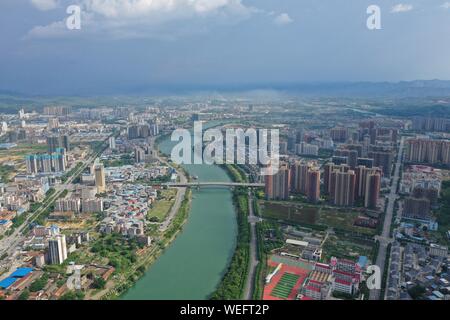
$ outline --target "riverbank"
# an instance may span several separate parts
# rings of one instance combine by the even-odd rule
[[[229,266],[221,282],[214,293],[210,296],[212,300],[235,300],[242,299],[248,275],[250,256],[250,225],[248,221],[248,196],[246,188],[237,188],[233,190],[233,201],[237,214],[238,233],[237,240],[237,245]],[[237,166],[231,165],[222,166],[230,177],[235,182],[247,182],[246,176]]]

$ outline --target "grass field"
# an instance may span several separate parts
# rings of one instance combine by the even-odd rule
[[[310,206],[299,203],[289,202],[261,201],[260,206],[263,217],[279,220],[283,220],[289,223],[297,224],[320,225],[350,231],[357,232],[369,235],[373,235],[376,233],[376,229],[365,228],[353,225],[355,219],[363,213],[350,209],[330,208],[325,208],[317,206]]]
[[[346,238],[342,236],[330,235],[327,239],[323,246],[322,261],[329,261],[330,258],[334,256],[350,259],[355,259],[361,255],[371,257],[373,252],[373,245],[365,244],[361,243],[357,243],[356,239]]]
[[[161,197],[159,201],[158,199],[153,206],[148,212],[148,216],[147,214],[148,219],[151,219],[152,217],[156,217],[160,223],[161,223],[169,212],[174,202],[177,191],[174,189],[168,189],[166,190],[162,190],[161,193]]]
[[[314,224],[317,222],[319,211],[319,209],[314,207],[310,207],[300,204],[287,203],[277,202],[272,202],[264,201],[259,204],[263,212],[263,216],[270,218],[283,220],[296,223],[301,223]]]
[[[0,150],[0,157],[1,161],[8,161],[20,159],[25,157],[26,155],[40,152],[44,152],[47,150],[47,146],[44,144],[19,144],[18,146],[8,150]]]
[[[356,211],[338,210],[321,208],[318,221],[319,224],[324,224],[336,228],[363,233],[363,234],[374,235],[376,234],[376,229],[365,228],[353,225],[355,220],[361,213]]]
[[[12,172],[14,172],[14,168],[13,166],[1,165],[0,166],[0,182],[3,183],[7,183],[9,180]]]
[[[295,274],[288,273],[284,273],[279,281],[274,288],[271,293],[271,295],[278,298],[287,299],[295,285],[300,276]]]

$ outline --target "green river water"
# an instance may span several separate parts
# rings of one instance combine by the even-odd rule
[[[145,274],[122,298],[126,300],[193,299],[207,299],[219,283],[230,261],[236,244],[237,227],[231,192],[228,188],[205,188],[198,190],[193,190],[193,198],[190,214],[183,230],[165,251],[150,267]],[[231,181],[225,171],[217,166],[203,165],[186,165],[185,168],[191,176],[198,176],[199,181]],[[163,153],[169,154],[173,144],[168,137],[159,146]]]

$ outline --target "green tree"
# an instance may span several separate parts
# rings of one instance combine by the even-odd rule
[[[101,277],[95,277],[93,283],[92,282],[92,287],[95,289],[103,289],[105,287],[106,283],[106,281]]]
[[[70,291],[61,296],[59,300],[83,300],[85,295],[84,294],[82,291]]]
[[[48,281],[48,275],[46,274],[45,273],[42,277],[34,281],[30,286],[30,291],[32,292],[36,292],[42,290],[46,285]]]
[[[30,293],[29,290],[26,290],[22,291],[22,292],[18,298],[18,300],[28,300],[29,298]]]

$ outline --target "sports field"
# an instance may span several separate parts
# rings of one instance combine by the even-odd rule
[[[279,281],[274,288],[271,293],[271,296],[278,297],[278,298],[287,299],[289,296],[296,283],[300,276],[295,274],[289,273],[284,273]]]
[[[268,266],[274,269],[281,263],[283,263],[279,271],[274,275],[269,283],[265,285],[264,290],[263,300],[294,300],[298,293],[299,289],[308,275],[312,271],[309,267],[308,263],[299,263],[299,260],[292,260],[274,255],[268,261]],[[279,258],[283,260],[283,262],[279,262]]]

